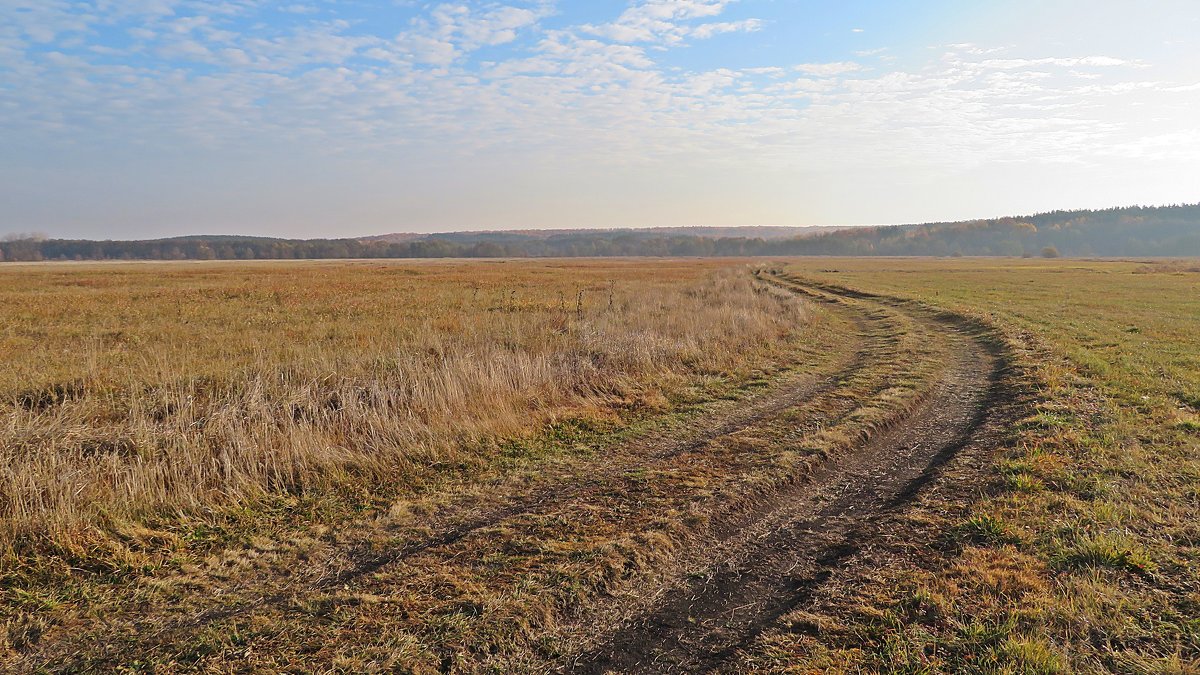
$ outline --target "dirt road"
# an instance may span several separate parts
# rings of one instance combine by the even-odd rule
[[[850,555],[886,534],[880,530],[880,515],[904,507],[924,484],[936,478],[938,469],[963,447],[985,420],[999,374],[998,357],[977,332],[952,318],[919,312],[919,320],[934,324],[952,349],[935,389],[925,401],[853,452],[829,461],[807,482],[780,493],[731,529],[735,532],[712,550],[712,564],[703,576],[671,586],[647,609],[608,636],[601,644],[574,661],[570,669],[580,672],[706,672],[728,665],[742,647],[785,614],[802,605]]]

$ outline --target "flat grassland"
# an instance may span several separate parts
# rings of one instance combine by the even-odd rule
[[[17,265],[0,267],[0,594],[0,665],[15,670],[582,672],[1194,672],[1200,665],[1200,277],[1195,263],[1013,260],[804,259],[775,262],[693,260]]]

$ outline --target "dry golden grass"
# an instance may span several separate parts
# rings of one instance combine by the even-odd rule
[[[527,434],[551,419],[650,406],[689,382],[768,364],[801,321],[804,306],[789,295],[755,284],[739,262],[599,261],[595,262],[531,262],[168,264],[9,266],[0,271],[0,342],[6,365],[0,375],[0,550],[8,563],[50,550],[101,560],[131,540],[153,540],[147,524],[184,516],[195,519],[277,493],[303,494],[337,487],[411,489],[436,472],[468,472],[490,461],[486,439]]]

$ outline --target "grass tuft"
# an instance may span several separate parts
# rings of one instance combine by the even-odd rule
[[[1125,536],[1112,534],[1106,534],[1095,536],[1080,535],[1074,544],[1059,554],[1055,561],[1059,567],[1064,569],[1097,568],[1117,570],[1143,575],[1151,573],[1155,568],[1155,564],[1144,551]]]
[[[999,545],[1015,543],[1020,540],[1002,519],[991,514],[979,514],[960,524],[956,529],[958,536],[968,542],[979,545]]]

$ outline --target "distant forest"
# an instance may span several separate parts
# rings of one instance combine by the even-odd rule
[[[1200,204],[1162,207],[1133,207],[1091,211],[1059,211],[1029,216],[958,222],[821,230],[788,238],[770,238],[681,233],[687,231],[590,230],[556,231],[550,235],[526,232],[486,232],[413,235],[398,241],[383,237],[363,239],[326,239],[308,240],[231,236],[194,236],[142,241],[102,241],[12,237],[0,242],[0,261],[86,260],[326,259],[355,258],[532,257],[621,256],[801,256],[805,255],[990,256],[1200,256]]]

